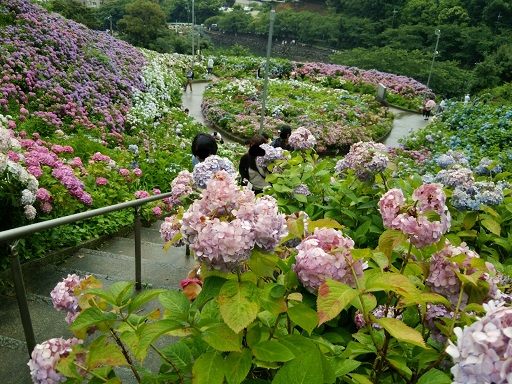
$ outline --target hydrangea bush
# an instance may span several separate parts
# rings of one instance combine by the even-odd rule
[[[115,367],[128,365],[137,381],[154,380],[207,383],[239,383],[252,379],[262,382],[288,383],[309,382],[313,383],[366,382],[422,383],[434,380],[441,383],[462,382],[507,382],[510,366],[492,357],[506,354],[510,331],[507,306],[511,301],[507,280],[496,266],[463,241],[463,233],[453,231],[449,190],[438,183],[423,183],[419,176],[404,179],[392,177],[393,166],[377,172],[372,181],[358,180],[355,169],[346,169],[344,178],[333,178],[335,162],[320,160],[310,148],[269,164],[269,168],[309,175],[298,185],[312,189],[323,183],[324,202],[305,204],[306,212],[301,211],[293,199],[283,199],[290,177],[276,179],[268,194],[257,198],[248,189],[236,185],[234,176],[223,170],[211,174],[203,190],[195,186],[193,174],[182,172],[173,184],[178,214],[166,220],[160,230],[167,247],[176,242],[187,242],[204,275],[203,290],[193,303],[181,291],[152,289],[135,294],[133,283],[116,283],[108,289],[77,290],[74,294],[87,296],[70,327],[81,339],[93,338],[91,346],[75,345],[67,356],[54,363],[56,371],[71,379],[89,380],[93,377],[115,378]],[[144,362],[149,348],[156,350],[163,363],[158,371],[150,372]],[[96,358],[104,363],[100,369],[90,358],[84,365],[79,359],[97,348],[103,349]],[[178,341],[162,346],[159,335],[179,335]],[[504,307],[493,315],[482,318],[488,305]],[[164,310],[153,311],[146,306],[154,298]],[[111,352],[112,359],[105,363],[103,350]],[[285,216],[279,209],[285,209],[294,214]],[[89,336],[91,326],[95,327],[95,334]],[[352,227],[357,218],[362,225]],[[485,345],[486,353],[478,345]]]
[[[360,141],[377,140],[385,135],[391,127],[393,117],[379,103],[374,100],[374,96],[352,94],[345,90],[326,88],[318,84],[284,79],[273,79],[269,81],[265,125],[265,130],[269,135],[277,136],[277,125],[288,124],[297,130],[296,135],[307,131],[316,142],[307,143],[309,148],[315,147],[318,152],[343,148],[348,149],[351,144]],[[254,134],[259,132],[261,116],[261,96],[262,80],[246,79],[228,79],[216,82],[206,89],[202,104],[203,113],[208,122],[219,128],[235,134],[240,137],[250,138]],[[305,140],[300,142],[306,144]]]

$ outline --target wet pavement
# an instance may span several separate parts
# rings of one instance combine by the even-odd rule
[[[411,133],[427,126],[430,121],[432,121],[432,116],[429,121],[425,121],[423,117],[420,113],[416,113],[408,111],[401,110],[396,108],[390,107],[389,109],[395,116],[393,124],[393,128],[390,134],[387,139],[382,143],[389,147],[398,147],[399,145],[398,140],[403,137]]]

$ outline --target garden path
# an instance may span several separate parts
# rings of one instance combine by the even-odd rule
[[[398,140],[403,137],[426,126],[430,122],[424,120],[421,114],[390,107],[389,109],[395,116],[393,124],[393,128],[390,134],[383,143],[384,144],[389,147],[396,147],[399,145]],[[183,107],[189,109],[189,115],[195,119],[200,123],[208,127],[204,118],[201,107],[202,99],[205,88],[208,86],[209,82],[194,82],[192,91],[183,92],[182,99]],[[224,137],[225,141],[230,142],[228,138]],[[208,128],[209,131],[213,132],[215,130]]]
[[[393,128],[390,134],[383,143],[384,144],[389,147],[398,147],[398,140],[403,137],[426,126],[430,122],[424,120],[421,114],[403,110],[393,107],[388,108],[395,116],[393,123]]]

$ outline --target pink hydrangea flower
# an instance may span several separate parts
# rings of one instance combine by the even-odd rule
[[[183,215],[181,226],[181,230],[185,243],[190,244],[196,258],[207,265],[209,269],[232,271],[235,267],[249,258],[252,250],[256,245],[270,252],[287,233],[284,216],[277,212],[277,204],[274,198],[268,196],[256,199],[253,192],[245,188],[241,188],[235,184],[234,175],[222,170],[213,175],[202,192],[201,199],[194,201]]]
[[[97,177],[95,181],[97,185],[106,185],[108,184],[108,180],[107,179],[102,177]]]
[[[354,261],[349,250],[353,248],[354,242],[349,236],[344,236],[341,232],[331,228],[316,228],[313,234],[304,239],[299,246],[297,246],[298,253],[296,257],[296,262],[292,267],[296,272],[301,283],[311,291],[315,291],[324,280],[331,279],[355,287],[355,279],[362,277],[363,271],[367,266],[360,260]],[[356,276],[354,278],[352,268],[355,272]]]
[[[401,230],[404,234],[408,235],[411,243],[418,248],[423,248],[439,241],[442,235],[448,231],[450,227],[450,214],[445,204],[446,197],[440,184],[425,184],[417,188],[413,193],[413,199],[416,203],[411,206],[404,204],[404,197],[402,191],[398,189],[393,189],[385,193],[379,201],[379,209],[385,226],[389,228]],[[440,219],[431,221],[428,217],[429,211],[433,211],[439,215]]]
[[[456,273],[461,273],[464,268],[467,274],[471,274],[476,271],[471,265],[471,260],[479,257],[478,253],[470,249],[465,242],[456,247],[446,240],[445,247],[437,253],[433,254],[430,260],[430,273],[425,282],[430,288],[432,292],[437,293],[445,297],[451,302],[453,306],[457,305],[460,291],[462,288],[462,284]],[[489,299],[494,298],[499,295],[496,282],[487,273],[481,276],[481,279],[490,283],[490,295]],[[461,266],[449,259],[459,255],[467,255]],[[462,309],[465,308],[468,298],[467,294],[464,291],[462,301]],[[494,267],[489,263],[485,263],[490,272],[495,272]]]
[[[162,209],[160,207],[156,206],[157,207],[153,207],[152,212],[157,216],[161,216],[162,214]]]
[[[364,181],[369,181],[374,173],[381,172],[386,169],[389,159],[387,149],[385,145],[381,143],[367,142],[359,142],[352,145],[348,154],[342,159],[338,161],[335,167],[335,172],[340,172],[346,169],[354,170],[359,180]]]
[[[147,191],[139,190],[134,193],[134,196],[139,199],[150,197],[150,195]]]
[[[123,176],[128,176],[130,173],[131,172],[127,169],[126,169],[123,168],[119,170],[119,173]]]
[[[133,172],[135,176],[140,177],[142,176],[142,170],[138,169],[140,168],[136,168],[132,170],[134,171]]]
[[[27,364],[29,367],[31,376],[34,383],[39,384],[54,384],[66,381],[66,378],[55,368],[60,359],[69,355],[72,345],[81,344],[83,341],[76,338],[66,339],[60,338],[53,338],[35,346],[34,350],[32,351],[31,358]]]

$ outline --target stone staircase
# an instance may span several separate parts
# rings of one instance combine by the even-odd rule
[[[77,252],[68,254],[59,262],[40,264],[36,267],[24,267],[23,274],[28,299],[31,318],[37,344],[54,337],[73,337],[72,333],[68,330],[64,312],[55,311],[51,302],[50,293],[57,283],[70,274],[75,273],[80,276],[92,275],[102,282],[105,288],[118,281],[135,281],[135,258],[134,235],[130,233],[124,237],[113,237],[96,248],[80,248]],[[191,256],[186,256],[184,247],[164,251],[159,229],[162,221],[157,221],[148,228],[142,228],[141,238],[142,242],[142,289],[155,288],[180,289],[180,282],[194,266],[195,262]],[[29,357],[15,293],[3,292],[0,296],[0,384],[32,384],[27,364]],[[118,373],[125,383],[132,383],[130,371],[121,369]],[[159,365],[159,358],[149,356],[148,367],[155,371]]]

